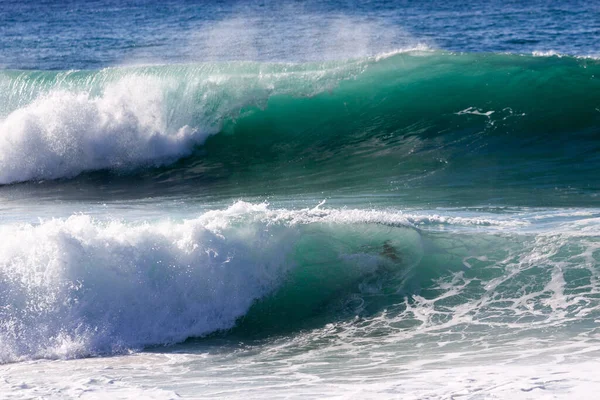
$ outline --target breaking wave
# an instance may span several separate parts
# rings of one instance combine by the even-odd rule
[[[474,169],[493,161],[502,169],[518,166],[529,180],[537,169],[559,174],[565,165],[595,170],[598,163],[598,123],[600,119],[600,65],[597,60],[566,57],[539,57],[496,54],[454,54],[422,49],[353,60],[307,64],[278,64],[241,62],[113,68],[96,71],[43,72],[39,71],[1,71],[0,77],[0,184],[71,177],[87,171],[106,170],[122,173],[152,173],[158,165],[177,179],[209,175],[222,176],[247,170],[264,172],[270,164],[289,175],[318,163],[320,173],[329,174],[338,163],[359,166],[365,175],[387,181],[414,176],[426,169],[432,173],[449,169]],[[558,159],[554,151],[557,143],[568,137],[567,152]],[[524,165],[537,161],[545,168],[523,169]],[[587,163],[579,163],[583,151]]]

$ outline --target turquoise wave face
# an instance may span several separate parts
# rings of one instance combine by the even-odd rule
[[[542,58],[501,55],[459,55],[434,53],[422,56],[398,55],[376,62],[354,79],[342,81],[333,91],[306,98],[273,95],[264,109],[251,109],[225,126],[222,133],[208,138],[200,154],[184,162],[181,167],[201,166],[234,180],[252,194],[260,193],[243,184],[261,179],[270,182],[274,193],[317,193],[332,190],[343,194],[370,193],[405,196],[414,199],[442,200],[445,204],[466,201],[508,201],[520,204],[547,205],[568,201],[583,203],[594,201],[593,195],[599,188],[592,175],[599,164],[600,104],[598,75],[600,68],[598,61],[556,57]]]
[[[314,342],[334,338],[346,343],[371,342],[378,339],[404,343],[437,342],[443,337],[467,346],[487,341],[494,342],[532,335],[543,341],[549,336],[567,337],[593,331],[600,306],[595,294],[599,284],[595,278],[600,258],[597,209],[588,213],[540,211],[529,213],[522,211],[486,220],[482,215],[479,219],[426,216],[419,221],[420,228],[365,223],[308,227],[294,248],[295,266],[275,292],[258,300],[225,336],[236,339],[269,338],[306,331]]]
[[[239,195],[258,196],[284,194],[349,194],[364,193],[403,197],[407,201],[455,204],[488,202],[527,205],[593,204],[599,187],[594,175],[600,163],[600,62],[592,59],[564,57],[538,57],[497,54],[456,54],[440,52],[414,52],[347,61],[312,64],[280,64],[240,63],[157,66],[70,72],[1,72],[3,122],[0,127],[0,182],[5,183],[43,179],[70,178],[85,172],[77,184],[110,180],[127,185],[133,173],[141,188],[185,194],[209,188],[211,195]]]

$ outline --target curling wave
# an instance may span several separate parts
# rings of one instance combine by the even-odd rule
[[[156,181],[192,180],[207,176],[284,181],[301,173],[313,174],[319,183],[353,185],[358,181],[375,183],[391,191],[400,182],[434,176],[435,183],[481,179],[468,171],[494,166],[494,188],[509,180],[513,187],[535,181],[550,186],[573,178],[568,168],[578,169],[577,179],[590,176],[598,167],[600,112],[599,60],[567,57],[540,57],[499,54],[455,54],[431,51],[419,51],[353,60],[315,64],[233,63],[117,68],[94,71],[46,72],[1,71],[0,78],[0,183],[72,177],[86,171],[109,170],[153,176]],[[343,169],[351,183],[339,176]]]
[[[119,353],[155,345],[165,345],[224,331],[234,335],[264,336],[337,323],[350,334],[371,335],[383,328],[404,335],[420,335],[467,325],[476,327],[476,334],[498,334],[499,330],[555,329],[592,323],[599,314],[597,269],[600,245],[598,210],[565,212],[549,210],[468,216],[464,213],[439,215],[421,212],[327,208],[323,205],[308,209],[272,209],[267,205],[239,202],[225,209],[209,211],[190,219],[137,222],[96,220],[82,214],[33,224],[2,224],[0,231],[0,363],[36,358],[66,358]],[[364,319],[358,327],[352,321],[359,316]]]
[[[345,281],[351,282],[375,270],[382,257],[379,252],[384,239],[401,249],[411,245],[401,239],[412,236],[404,227],[405,219],[380,213],[376,215],[338,215],[312,210],[291,211],[267,209],[267,205],[239,202],[224,210],[207,212],[196,219],[136,224],[114,221],[102,222],[83,215],[45,221],[35,225],[7,225],[0,227],[0,346],[1,362],[43,357],[73,357],[116,353],[151,345],[170,344],[232,327],[257,299],[264,297],[289,280],[291,271],[298,268],[308,275],[335,272],[335,281],[318,281],[325,297]],[[357,224],[351,231],[331,229],[328,224],[339,225]],[[315,296],[305,298],[315,303]],[[292,285],[303,282],[292,279]],[[320,267],[327,264],[330,272]],[[371,225],[376,220],[384,224]]]

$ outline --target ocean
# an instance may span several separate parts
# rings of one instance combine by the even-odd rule
[[[41,0],[33,2],[0,0],[0,399],[238,399],[596,399],[600,384],[600,25],[599,1],[270,1]]]

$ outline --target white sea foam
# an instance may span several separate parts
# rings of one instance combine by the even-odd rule
[[[562,54],[554,50],[548,50],[546,51],[533,51],[532,54],[533,56],[540,57],[550,57],[555,56],[560,57],[564,56]]]
[[[210,214],[190,221],[129,225],[118,221],[101,223],[79,214],[64,220],[52,220],[36,225],[3,226],[0,230],[0,362],[34,357],[68,358],[108,352],[118,352],[151,344],[165,344],[231,327],[237,318],[243,315],[255,300],[272,290],[292,264],[286,257],[292,243],[293,230],[277,231],[276,227],[266,231],[265,226],[248,224],[238,229],[229,228],[228,217],[235,217],[235,207],[220,214]]]
[[[109,85],[101,96],[94,96],[88,92],[56,90],[42,95],[32,103],[13,112],[0,122],[0,184],[37,179],[49,179],[73,176],[83,171],[110,168],[128,168],[146,164],[159,164],[187,154],[191,151],[193,144],[202,142],[210,132],[184,124],[171,126],[165,103],[168,93],[167,82],[155,79],[131,76]]]
[[[431,46],[424,43],[416,43],[414,45],[381,52],[374,56],[377,61],[392,57],[399,54],[409,53],[414,54],[424,54],[433,53],[435,48]]]
[[[469,107],[466,109],[462,110],[455,113],[457,115],[462,115],[467,114],[483,116],[490,117],[495,111],[492,110],[488,111],[481,111],[478,109],[474,107]]]
[[[532,55],[536,57],[556,57],[560,58],[565,57],[571,57],[583,59],[600,59],[600,54],[592,54],[592,53],[584,55],[572,55],[559,52],[555,50],[541,50],[539,51],[532,51]]]
[[[443,347],[437,351],[424,349],[417,343],[385,349],[368,346],[364,339],[354,345],[337,342],[332,347],[320,341],[319,346],[298,352],[299,342],[294,341],[295,351],[286,352],[274,343],[257,349],[253,346],[223,353],[194,350],[136,354],[132,356],[62,361],[42,361],[0,366],[0,392],[8,399],[122,399],[135,398],[172,400],[179,398],[194,399],[219,398],[262,399],[267,395],[274,398],[298,397],[309,398],[421,399],[472,398],[509,399],[595,399],[600,380],[596,372],[599,366],[597,359],[598,346],[591,343],[556,343],[552,349],[537,349],[534,340],[517,342],[510,348],[493,346],[485,350],[451,351]]]

